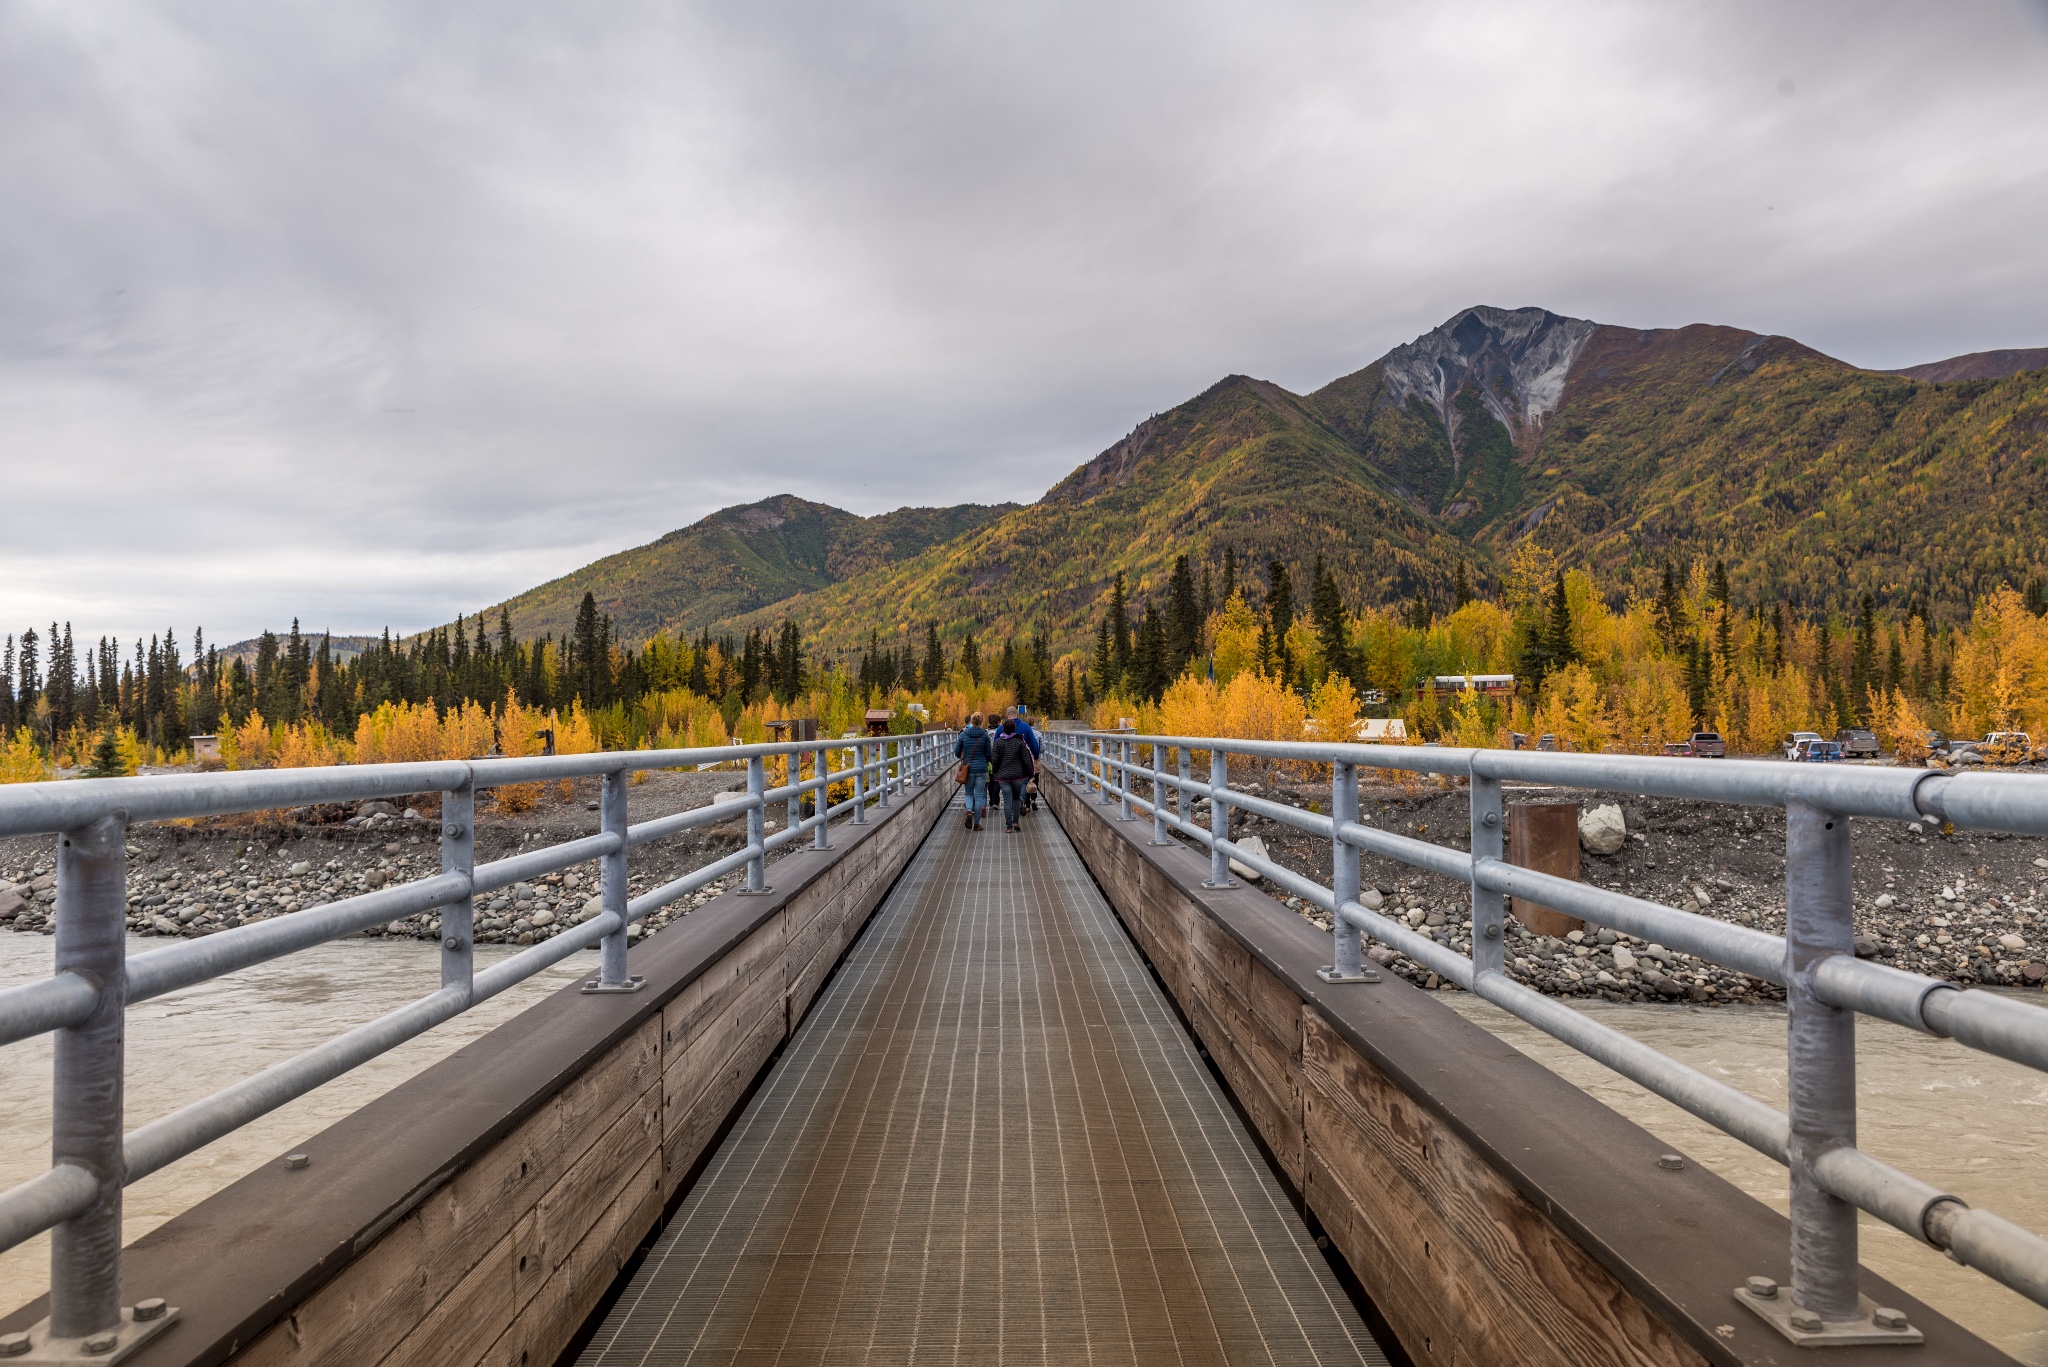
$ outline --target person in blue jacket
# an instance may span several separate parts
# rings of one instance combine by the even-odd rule
[[[988,803],[988,772],[994,753],[989,733],[982,727],[983,715],[978,712],[971,715],[956,742],[955,754],[967,770],[965,786],[966,829],[980,831]]]

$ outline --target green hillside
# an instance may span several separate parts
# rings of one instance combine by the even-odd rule
[[[1362,598],[1408,597],[1420,586],[1449,581],[1462,546],[1389,486],[1361,453],[1320,422],[1300,398],[1270,383],[1233,375],[1187,403],[1151,419],[1030,505],[904,562],[727,622],[739,630],[792,617],[826,653],[863,643],[869,630],[910,631],[933,619],[955,636],[971,628],[1007,634],[1048,630],[1065,648],[1091,630],[1098,600],[1118,569],[1140,596],[1162,589],[1174,557],[1184,553],[1218,573],[1226,544],[1247,567],[1275,556],[1306,565],[1319,552]],[[1420,444],[1431,440],[1424,424],[1394,416],[1387,423]]]
[[[602,612],[612,614],[620,638],[639,641],[663,629],[681,633],[856,576],[872,573],[988,523],[1016,505],[907,508],[867,518],[786,494],[755,503],[727,508],[643,546],[612,555],[507,601],[517,635],[569,634],[583,593],[592,591]],[[485,615],[494,626],[499,606],[493,605]]]
[[[825,657],[938,620],[948,635],[1049,633],[1057,652],[1085,646],[1113,575],[1123,570],[1136,600],[1160,594],[1174,557],[1185,553],[1219,583],[1226,546],[1250,574],[1278,556],[1303,584],[1315,557],[1327,560],[1352,606],[1425,598],[1447,607],[1459,563],[1481,587],[1525,536],[1612,582],[1649,592],[1666,561],[1725,560],[1739,600],[1846,609],[1866,590],[1888,604],[1920,597],[1937,615],[1959,621],[1979,593],[2048,578],[2048,370],[1942,383],[1856,369],[1789,340],[1716,325],[1637,331],[1526,309],[1480,307],[1306,396],[1239,375],[1144,423],[1026,507],[910,509],[868,519],[787,496],[731,509],[510,600],[518,634],[565,633],[587,587],[627,639],[709,625],[736,632],[793,618]],[[1915,368],[1940,375],[1976,357]]]

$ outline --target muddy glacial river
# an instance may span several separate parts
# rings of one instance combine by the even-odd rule
[[[438,946],[430,942],[357,940],[334,942],[135,1006],[127,1015],[126,1128],[131,1129],[439,988]],[[595,953],[580,953],[127,1188],[124,1203],[124,1242],[130,1242],[382,1094],[594,967]],[[33,1176],[50,1166],[51,1038],[45,1036],[0,1049],[0,1190]],[[48,1289],[49,1237],[45,1235],[0,1255],[0,1308],[11,1310]],[[0,934],[0,988],[49,974],[54,940],[39,934]],[[512,946],[478,946],[478,968],[518,951]],[[130,938],[130,955],[165,947],[165,940]]]

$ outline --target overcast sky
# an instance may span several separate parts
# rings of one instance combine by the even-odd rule
[[[736,503],[786,491],[869,514],[904,504],[1030,499],[1143,419],[1238,371],[1309,390],[1474,304],[1527,305],[1638,327],[1708,321],[1785,334],[1872,368],[2048,340],[2048,3],[1720,5],[1245,3],[471,3],[0,0],[0,630],[68,618],[87,636],[203,626],[222,643],[301,616],[310,630],[419,629]]]

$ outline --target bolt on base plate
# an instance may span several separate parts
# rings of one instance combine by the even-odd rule
[[[623,994],[637,992],[645,986],[645,978],[640,976],[630,976],[623,983],[605,984],[600,980],[584,984],[580,990],[584,994]]]
[[[109,1331],[118,1341],[110,1348],[99,1348],[104,1335],[57,1339],[49,1335],[47,1317],[25,1332],[29,1346],[26,1353],[6,1353],[13,1334],[0,1336],[0,1360],[12,1367],[53,1367],[64,1364],[74,1367],[78,1364],[114,1364],[125,1359],[172,1325],[180,1314],[178,1307],[166,1307],[156,1302],[157,1313],[152,1318],[136,1321],[134,1307],[123,1307],[119,1327]],[[99,1351],[88,1350],[89,1342]]]
[[[1316,971],[1317,976],[1327,983],[1335,984],[1356,983],[1374,983],[1382,981],[1381,975],[1373,969],[1363,967],[1358,974],[1341,974],[1333,964],[1319,967]]]
[[[1860,1318],[1849,1321],[1825,1321],[1792,1301],[1789,1288],[1777,1288],[1768,1296],[1756,1294],[1747,1287],[1734,1288],[1733,1295],[1797,1346],[1825,1346],[1912,1345],[1924,1342],[1923,1332],[1910,1326],[1901,1312],[1878,1305],[1867,1296],[1859,1296]]]
[[[1234,879],[1227,879],[1221,882],[1206,880],[1202,881],[1199,886],[1206,889],[1215,890],[1224,890],[1236,888],[1242,885]]]

